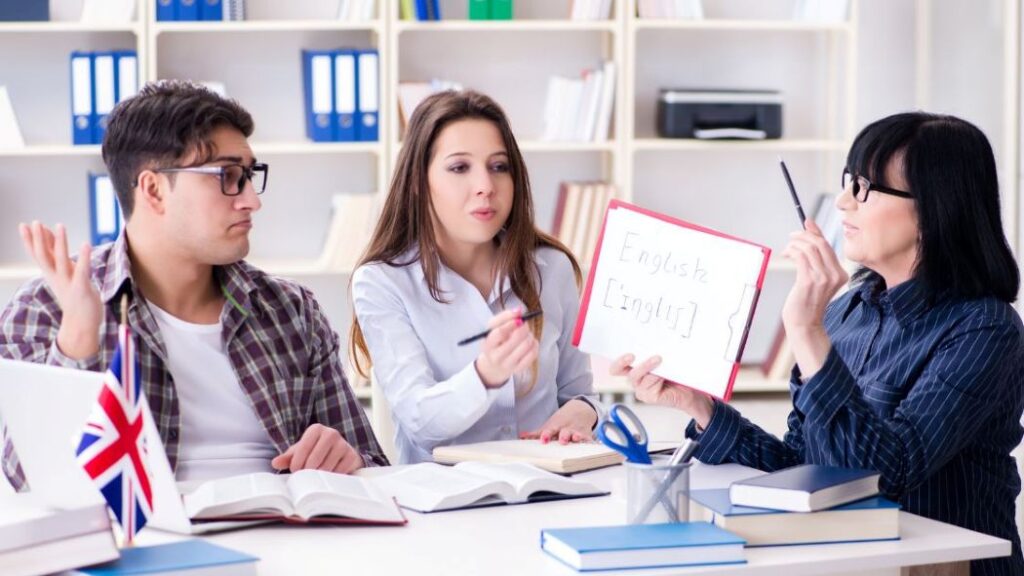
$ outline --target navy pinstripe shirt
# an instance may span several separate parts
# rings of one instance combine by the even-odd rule
[[[880,471],[880,490],[910,512],[1009,540],[1014,544],[1011,557],[971,562],[972,576],[1024,574],[1024,562],[1014,516],[1020,480],[1011,452],[1022,439],[1021,415],[1024,408],[1024,326],[1011,306],[994,298],[971,300],[946,298],[928,306],[921,285],[914,279],[882,292],[868,281],[834,301],[826,311],[825,326],[833,345],[822,369],[802,384],[795,368],[791,388],[794,407],[788,418],[788,431],[781,441],[740,416],[736,410],[717,400],[707,430],[698,434],[692,422],[686,435],[701,438],[697,458],[707,463],[736,462],[770,472],[805,462]]]

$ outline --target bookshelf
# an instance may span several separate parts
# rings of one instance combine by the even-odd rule
[[[340,335],[347,334],[350,318],[347,288],[350,270],[324,270],[315,266],[330,220],[331,197],[336,193],[368,194],[385,192],[401,142],[397,92],[400,81],[453,80],[496,97],[508,113],[530,171],[539,225],[551,226],[561,180],[606,180],[616,185],[623,199],[769,245],[775,250],[746,356],[753,361],[770,344],[794,266],[777,256],[795,222],[775,156],[784,155],[806,204],[820,191],[835,191],[843,156],[857,126],[859,34],[872,31],[858,19],[861,0],[850,0],[850,16],[844,23],[795,22],[791,17],[796,0],[704,1],[705,20],[653,20],[636,17],[634,0],[613,0],[610,18],[602,21],[570,21],[571,0],[515,0],[513,21],[469,21],[466,0],[440,0],[444,20],[433,22],[400,21],[398,0],[378,0],[373,20],[356,23],[335,20],[337,2],[320,0],[247,0],[248,20],[241,22],[156,22],[151,0],[138,0],[136,21],[121,25],[87,25],[76,22],[80,0],[51,0],[52,23],[0,23],[0,53],[26,53],[26,59],[0,60],[0,84],[8,85],[27,147],[0,151],[0,296],[7,297],[35,272],[16,235],[16,222],[33,219],[67,223],[74,244],[87,238],[86,172],[104,170],[97,146],[70,146],[67,58],[72,49],[136,49],[139,55],[141,80],[175,77],[219,82],[254,115],[257,129],[251,140],[255,153],[274,167],[252,237],[252,261],[311,287]],[[380,143],[312,143],[304,134],[300,50],[332,47],[374,47],[380,52]],[[764,141],[700,141],[657,138],[653,120],[659,87],[763,88],[781,90],[784,101],[784,138]],[[608,142],[550,142],[541,140],[546,81],[552,75],[573,76],[607,59],[616,65],[615,103]],[[744,369],[735,392],[786,391],[786,382],[766,381],[755,370]]]

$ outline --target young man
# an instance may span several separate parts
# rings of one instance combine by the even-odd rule
[[[312,468],[348,473],[366,465],[388,464],[343,374],[337,337],[309,290],[258,270],[242,260],[247,255],[253,214],[259,210],[269,167],[256,161],[247,140],[254,130],[251,116],[238,104],[188,82],[171,81],[148,85],[136,96],[118,105],[110,116],[102,151],[127,224],[118,240],[93,252],[83,244],[77,262],[70,260],[65,228],[58,224],[53,232],[37,222],[19,226],[23,242],[44,274],[21,289],[0,314],[0,357],[100,371],[107,368],[115,350],[122,295],[128,299],[128,320],[135,333],[145,393],[178,480],[196,480],[259,471]],[[24,483],[10,446],[5,447],[4,470],[16,488]]]

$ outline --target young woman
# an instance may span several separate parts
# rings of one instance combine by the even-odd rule
[[[446,92],[431,96],[419,105],[411,118],[382,214],[369,246],[353,276],[351,291],[355,316],[350,341],[357,370],[366,377],[371,369],[391,408],[396,427],[396,445],[401,463],[430,461],[434,446],[524,437],[567,442],[589,439],[599,414],[587,357],[569,343],[579,307],[580,266],[561,243],[537,229],[526,168],[504,113],[493,100],[476,92]],[[461,347],[456,343],[489,327],[488,337]],[[520,316],[538,309],[543,314],[525,323]]]
[[[651,373],[660,360],[657,356],[635,366],[631,354],[613,364],[614,373],[627,374],[641,400],[679,407],[695,418],[686,435],[701,439],[697,457],[707,463],[735,462],[770,471],[807,462],[880,471],[882,492],[910,512],[1004,538],[1014,543],[1011,557],[971,562],[972,574],[1024,574],[1024,564],[1014,514],[1020,480],[1011,452],[1022,440],[1021,416],[1024,403],[1024,327],[1011,306],[1019,289],[1019,271],[1002,230],[995,159],[987,139],[976,127],[955,117],[906,112],[868,125],[853,142],[842,177],[843,191],[836,204],[843,214],[846,257],[861,265],[849,292],[829,303],[848,278],[817,226],[808,220],[806,230],[794,233],[783,254],[797,262],[796,281],[783,308],[783,322],[797,361],[790,384],[794,408],[788,418],[789,432],[780,441],[746,420],[726,404],[664,381]]]

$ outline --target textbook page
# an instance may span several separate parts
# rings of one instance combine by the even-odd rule
[[[469,473],[450,467],[432,463],[421,463],[404,467],[394,473],[374,476],[374,483],[384,493],[394,497],[401,506],[422,512],[460,508],[468,506],[515,501],[516,495],[511,485],[506,482]]]
[[[520,463],[499,463],[463,462],[453,467],[457,470],[483,477],[508,483],[515,490],[515,502],[523,502],[528,501],[531,495],[538,492],[550,492],[571,495],[599,494],[603,491],[593,484],[579,479],[573,479],[557,475],[528,464]]]
[[[582,351],[613,359],[630,352],[640,360],[659,354],[664,361],[653,373],[669,380],[728,400],[770,255],[767,248],[661,215],[615,200],[609,205],[597,253],[587,283],[573,340]]]

